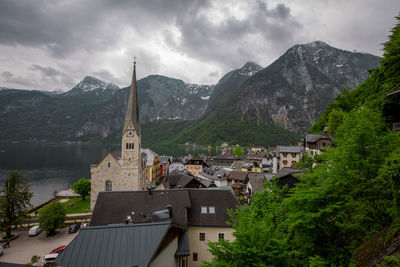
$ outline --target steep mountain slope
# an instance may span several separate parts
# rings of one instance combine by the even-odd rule
[[[96,78],[88,76],[66,93],[34,91],[0,88],[0,118],[1,140],[25,140],[32,139],[52,141],[68,140],[85,141],[93,140],[100,141],[104,138],[119,138],[121,126],[126,112],[127,98],[129,91],[128,87],[121,89],[113,83],[107,83]],[[180,80],[157,75],[152,75],[138,81],[140,110],[140,114],[142,122],[164,119],[195,119],[203,114],[207,106],[208,100],[215,86],[187,84]]]
[[[378,66],[380,58],[369,54],[349,52],[332,47],[321,41],[316,41],[306,44],[293,46],[286,53],[273,63],[247,80],[241,87],[240,92],[232,101],[234,106],[233,112],[243,119],[247,119],[262,123],[273,123],[298,134],[303,135],[322,113],[327,105],[332,102],[342,87],[355,88],[367,78],[369,70]]]
[[[295,45],[269,66],[245,80],[235,94],[230,97],[220,100],[213,110],[208,110],[204,116],[193,122],[182,133],[164,142],[183,142],[190,141],[199,143],[229,141],[235,143],[253,144],[264,138],[263,144],[273,144],[277,142],[296,142],[295,136],[303,135],[322,113],[327,105],[331,103],[342,87],[354,88],[368,77],[368,71],[378,66],[380,58],[369,54],[349,52],[332,47],[321,41],[316,41],[308,44]],[[249,136],[243,138],[243,131],[252,128]],[[244,124],[246,128],[236,127]],[[271,132],[281,135],[277,136]]]
[[[206,112],[208,114],[213,111],[220,102],[221,101],[230,97],[236,94],[240,88],[244,81],[245,81],[256,73],[262,69],[262,67],[252,62],[247,62],[243,67],[229,72],[222,77],[215,87],[212,95],[209,100],[208,106]]]

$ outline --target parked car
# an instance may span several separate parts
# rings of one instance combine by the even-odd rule
[[[64,245],[59,247],[55,249],[53,249],[52,252],[51,250],[49,254],[59,254],[68,246]]]
[[[68,232],[71,233],[75,233],[79,230],[80,226],[80,224],[75,224],[71,225]]]
[[[45,255],[45,258],[46,262],[55,261],[57,257],[59,254],[55,253],[53,254],[51,254]]]
[[[38,226],[33,226],[33,227],[29,229],[29,236],[35,236],[41,233],[42,231],[42,229]]]

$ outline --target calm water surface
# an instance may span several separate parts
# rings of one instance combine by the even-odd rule
[[[52,197],[55,191],[59,191],[72,187],[70,186],[82,177],[90,178],[90,164],[98,163],[108,151],[119,150],[121,146],[103,145],[71,144],[67,145],[57,145],[34,143],[0,143],[0,187],[11,173],[17,171],[21,173],[25,179],[29,182],[34,195],[31,201],[33,205],[37,205],[46,201]],[[216,155],[218,151],[211,151],[199,149],[189,149],[183,146],[165,147],[151,147],[154,151],[160,155],[170,155],[176,157],[190,154],[205,153],[203,154]]]

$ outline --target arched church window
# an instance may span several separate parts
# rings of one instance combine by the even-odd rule
[[[105,187],[105,191],[112,191],[112,182],[108,180],[107,182],[106,180]]]
[[[131,149],[134,149],[134,143],[131,144]]]
[[[110,168],[110,162],[108,162],[108,168]]]
[[[129,143],[126,143],[126,149],[129,149]]]

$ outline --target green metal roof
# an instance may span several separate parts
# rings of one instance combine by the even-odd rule
[[[57,258],[56,262],[63,267],[71,267],[88,266],[101,267],[136,266],[140,267],[148,266],[152,258],[167,232],[170,227],[170,222],[165,222],[161,223],[116,225],[82,228],[77,236]]]

